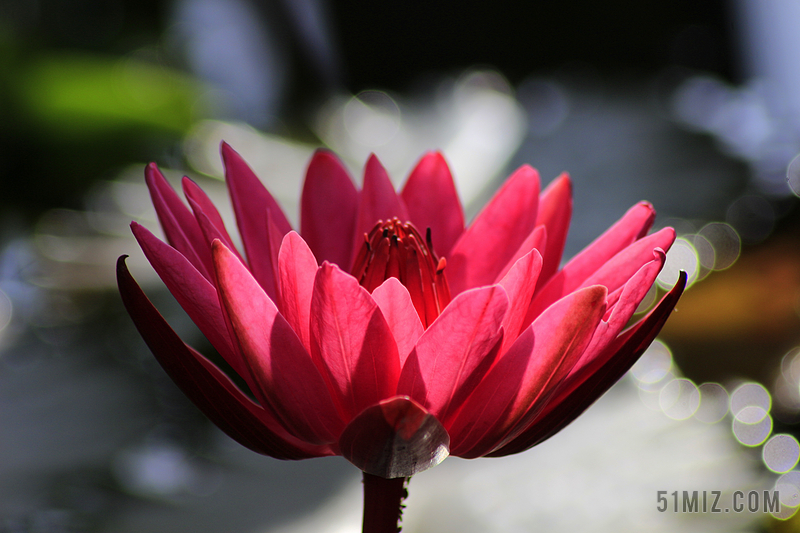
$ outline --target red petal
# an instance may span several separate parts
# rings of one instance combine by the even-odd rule
[[[363,234],[368,233],[375,225],[378,220],[388,221],[395,217],[404,222],[409,219],[407,210],[402,200],[397,194],[390,180],[386,171],[373,153],[366,163],[364,174],[364,183],[361,195],[357,219],[353,256],[355,255],[364,241]]]
[[[627,281],[640,267],[651,259],[653,250],[668,251],[675,239],[675,232],[673,228],[667,227],[637,241],[626,248],[604,264],[585,280],[582,285],[591,284],[604,284],[612,291],[624,285]]]
[[[437,465],[448,456],[449,436],[439,421],[422,407],[408,397],[398,396],[383,401],[364,410],[346,427],[339,441],[340,452],[346,459],[365,472],[388,479],[402,477],[407,477]]]
[[[534,316],[552,302],[584,285],[584,281],[613,257],[646,234],[652,224],[655,214],[651,205],[645,202],[641,202],[628,210],[625,215],[592,243],[568,262],[566,266],[549,280],[545,286],[540,286],[536,293],[536,307],[532,312]],[[548,228],[548,247],[550,233]],[[549,260],[544,256],[545,264]],[[651,258],[648,252],[647,259]]]
[[[130,275],[122,255],[117,262],[117,275],[119,288],[123,302],[141,335],[168,375],[208,418],[233,439],[253,451],[281,459],[301,459],[333,454],[328,447],[310,446],[292,437],[263,409],[248,398],[213,364],[182,342],[150,302]]]
[[[182,184],[184,193],[197,218],[201,212],[208,220],[208,225],[198,219],[198,223],[205,235],[209,250],[214,238],[218,238],[223,241],[230,250],[236,251],[232,240],[216,207],[201,188],[193,181],[187,177],[183,177]],[[214,228],[213,234],[216,236],[209,239],[210,234],[206,229]]]
[[[534,227],[536,221],[539,189],[539,179],[537,171],[528,166],[523,166],[511,175],[502,187],[462,235],[454,246],[448,261],[448,280],[452,294],[457,294],[471,288],[493,283]]]
[[[220,295],[249,370],[257,387],[257,392],[270,406],[279,417],[284,427],[294,435],[307,442],[321,444],[335,441],[343,428],[343,423],[337,414],[323,379],[295,333],[243,264],[219,241],[214,241],[212,248]]]
[[[478,382],[491,364],[501,336],[501,324],[508,308],[508,298],[503,288],[494,285],[465,292],[456,297],[422,335],[404,365],[397,388],[398,394],[409,395],[441,420],[446,420],[449,412],[458,407],[461,400],[460,396],[469,389],[471,384]]]
[[[546,250],[547,234],[546,228],[543,224],[534,228],[505,267],[502,270],[495,282],[496,284],[504,277],[505,277],[518,260],[535,249],[539,251],[540,255]],[[541,277],[541,271],[538,276]]]
[[[281,313],[298,336],[310,354],[310,336],[309,332],[311,300],[315,278],[318,266],[313,254],[303,239],[296,233],[292,231],[284,237],[279,254],[280,303]]]
[[[275,285],[273,256],[269,247],[269,226],[266,213],[270,212],[281,238],[292,228],[278,204],[238,153],[223,141],[221,149],[225,170],[226,179],[238,225],[250,269],[254,276],[271,297],[275,298]],[[280,244],[274,243],[276,249]]]
[[[145,170],[145,176],[147,185],[162,228],[169,243],[180,252],[209,280],[213,280],[213,270],[209,248],[199,227],[193,215],[183,203],[158,169],[155,163],[150,163]]]
[[[132,221],[131,228],[133,233],[148,260],[179,304],[210,342],[237,373],[245,379],[249,379],[249,374],[242,358],[234,342],[229,336],[220,305],[216,289],[181,253],[157,238],[144,227]]]
[[[421,158],[410,175],[402,191],[401,196],[407,208],[412,223],[421,231],[430,228],[435,252],[439,257],[448,256],[453,246],[464,230],[464,215],[450,170],[441,152],[430,152]]]
[[[547,400],[584,351],[605,311],[605,287],[597,286],[580,290],[564,298],[546,310],[517,340],[490,371],[469,397],[453,421],[445,424],[452,437],[452,454],[472,458],[484,455],[526,426],[544,406]]]
[[[351,419],[364,409],[394,394],[400,369],[397,347],[391,332],[377,304],[366,290],[359,286],[357,281],[338,267],[326,262],[318,269],[311,302],[311,318],[310,331],[312,355],[328,381],[335,400],[345,419]]]
[[[685,288],[686,273],[681,271],[679,279],[675,286],[643,320],[620,337],[606,349],[611,356],[601,358],[607,361],[602,367],[596,369],[588,367],[582,374],[580,384],[567,395],[562,395],[557,391],[553,401],[548,404],[545,409],[526,431],[501,448],[487,455],[492,456],[503,456],[521,452],[546,440],[560,431],[578,417],[624,375],[652,342],[668,318]],[[559,402],[554,400],[564,397]]]
[[[318,262],[329,261],[346,268],[350,268],[350,262],[353,255],[353,239],[359,202],[359,194],[345,168],[334,154],[325,150],[317,150],[308,166],[301,199],[300,227],[302,236],[314,253]]]
[[[611,310],[610,316],[600,324],[589,346],[586,350],[581,360],[572,370],[569,379],[588,365],[614,340],[628,323],[642,300],[653,284],[665,261],[665,253],[657,249],[653,254],[655,259],[642,266],[620,290],[619,299]]]
[[[572,211],[572,186],[568,174],[563,173],[544,190],[539,200],[539,206],[536,225],[544,225],[547,229],[547,242],[545,250],[539,249],[543,257],[543,265],[538,284],[540,288],[556,273],[561,261],[569,227]]]
[[[423,326],[413,304],[408,290],[400,282],[397,278],[391,277],[373,291],[372,296],[380,308],[397,344],[400,366],[402,367],[411,351],[424,330]]]
[[[505,290],[508,296],[510,305],[502,324],[505,333],[501,355],[515,341],[519,334],[534,292],[542,265],[542,258],[538,251],[534,249],[518,260],[508,273],[499,283]]]
[[[245,261],[234,246],[227,232],[223,233],[224,229],[220,230],[212,221],[200,205],[191,198],[187,199],[194,212],[197,223],[201,230],[210,251],[211,243],[216,239],[221,240],[237,257],[241,261],[245,264]],[[217,279],[213,278],[209,281],[215,283]]]

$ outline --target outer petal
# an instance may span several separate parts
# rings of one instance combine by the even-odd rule
[[[448,281],[453,294],[457,294],[467,289],[493,283],[502,270],[534,227],[536,221],[539,189],[539,174],[530,166],[523,166],[511,175],[506,182],[463,234],[454,246],[448,261]]]
[[[675,232],[673,228],[667,227],[637,241],[632,244],[616,255],[586,279],[583,284],[600,283],[606,285],[610,291],[615,290],[623,285],[643,264],[652,259],[653,250],[668,251],[675,239]]]
[[[345,168],[334,154],[326,150],[317,150],[308,166],[301,199],[300,227],[302,236],[314,253],[318,262],[329,261],[346,268],[350,268],[350,262],[353,255],[353,240],[359,203],[359,194]]]
[[[542,290],[535,295],[528,314],[528,318],[534,317],[554,301],[578,287],[599,284],[605,285],[611,292],[622,286],[642,265],[652,259],[652,252],[656,249],[668,250],[675,238],[675,231],[671,228],[665,228],[657,232],[634,242],[604,262],[592,265],[591,269],[569,270],[571,263],[555,276],[551,280]],[[581,277],[590,270],[586,278]],[[600,256],[598,260],[604,259]]]
[[[600,368],[585,367],[578,386],[573,388],[570,394],[564,395],[557,392],[557,399],[550,403],[528,429],[503,447],[486,455],[491,456],[503,456],[518,453],[539,444],[560,431],[578,417],[624,375],[652,342],[673,310],[685,287],[686,274],[682,272],[675,286],[643,320],[620,337],[606,349],[612,357],[603,357],[607,362]]]
[[[401,368],[424,330],[423,326],[413,304],[409,292],[397,278],[391,277],[373,291],[372,296],[380,308],[397,344],[400,364]]]
[[[274,304],[239,260],[219,241],[214,241],[212,249],[217,274],[220,298],[224,305],[248,367],[258,388],[259,398],[264,398],[278,415],[283,426],[297,437],[310,443],[330,443],[337,439],[344,425],[332,404],[331,397],[321,376],[293,330],[279,313]]]
[[[538,251],[534,249],[518,260],[508,273],[499,283],[505,289],[508,296],[510,305],[502,324],[505,332],[502,353],[515,341],[519,334],[534,292],[542,265],[542,258]]]
[[[183,186],[183,191],[196,216],[198,211],[202,211],[220,235],[220,239],[229,249],[234,250],[233,241],[226,228],[217,208],[208,196],[195,182],[184,176],[181,182]]]
[[[655,212],[649,203],[642,202],[629,209],[623,217],[582,251],[568,262],[565,267],[548,281],[546,285],[538,287],[536,298],[548,305],[562,296],[571,292],[582,285],[586,279],[618,253],[646,234],[652,224],[655,216]],[[548,228],[548,247],[551,242]],[[548,264],[548,259],[545,254],[545,268]]]
[[[521,258],[533,250],[537,250],[541,254],[546,250],[547,236],[547,231],[545,225],[538,225],[531,232],[522,243],[517,251],[502,270],[497,278],[496,283],[500,282],[501,279],[506,276],[511,269],[517,262]],[[541,271],[538,276],[541,277]]]
[[[117,264],[117,278],[123,302],[140,333],[166,372],[181,389],[206,416],[233,439],[256,452],[282,459],[301,459],[333,454],[329,448],[310,446],[290,436],[269,414],[243,394],[220,370],[201,355],[183,343],[153,306],[130,275],[124,263],[125,256],[121,256]]]
[[[131,228],[134,235],[151,264],[180,305],[211,343],[236,372],[246,380],[250,377],[244,362],[233,340],[229,337],[216,289],[201,273],[197,271],[181,253],[158,239],[144,227],[133,221]]]
[[[386,171],[373,153],[366,163],[364,174],[364,182],[359,205],[352,258],[357,253],[364,239],[363,234],[368,233],[374,226],[378,220],[386,221],[396,217],[403,221],[408,220],[408,214],[405,204],[395,191]],[[351,266],[348,262],[345,269]]]
[[[202,233],[193,215],[183,203],[153,162],[145,169],[145,177],[148,188],[161,225],[169,243],[180,252],[209,280],[213,279],[210,251]]]
[[[430,227],[435,251],[438,256],[448,256],[453,246],[464,230],[464,215],[450,170],[441,152],[430,152],[423,156],[409,176],[401,194],[412,222],[421,232]]]
[[[383,401],[364,410],[345,429],[339,441],[339,449],[345,458],[365,472],[386,478],[408,477],[441,463],[448,455],[449,436],[439,421],[418,404],[408,397],[398,396]]]
[[[423,334],[403,367],[397,390],[398,394],[409,395],[441,420],[445,420],[450,410],[458,407],[465,391],[480,380],[492,363],[501,337],[501,324],[508,308],[508,297],[501,286],[491,286],[465,292],[454,299]]]
[[[377,304],[366,290],[359,286],[357,281],[336,266],[326,262],[318,269],[311,302],[311,316],[310,331],[312,355],[328,383],[334,399],[344,419],[352,419],[364,409],[394,394],[400,369],[397,347],[391,332]]]
[[[472,458],[484,455],[511,438],[540,412],[553,392],[582,354],[605,310],[606,289],[600,285],[577,291],[554,304],[527,329],[490,371],[466,401],[454,420],[446,426],[452,438],[452,454]]]
[[[640,268],[620,290],[619,299],[611,310],[610,316],[605,320],[601,321],[590,344],[581,359],[571,371],[569,380],[576,374],[581,372],[584,367],[592,363],[619,334],[628,323],[642,300],[653,284],[665,261],[665,253],[659,249],[653,252],[654,259]]]
[[[547,229],[547,244],[545,249],[541,250],[543,258],[543,266],[539,278],[538,284],[540,288],[555,274],[560,264],[564,249],[572,213],[572,186],[568,174],[564,173],[548,185],[540,197],[536,225],[544,225]]]
[[[211,244],[215,239],[219,239],[244,263],[246,263],[233,244],[229,236],[223,226],[222,230],[217,226],[198,203],[190,197],[188,201],[194,212],[197,223],[200,228],[207,243],[208,248],[210,251]],[[215,283],[215,277],[208,281]]]
[[[233,150],[228,144],[223,142],[221,148],[227,182],[234,210],[250,268],[254,276],[271,297],[275,298],[275,271],[272,252],[267,245],[269,241],[269,226],[267,220],[268,211],[282,238],[292,228],[278,204],[238,153]]]
[[[280,294],[279,298],[281,313],[298,336],[310,354],[310,336],[309,332],[311,300],[315,278],[318,266],[313,254],[303,239],[293,231],[286,234],[281,245],[278,262],[279,266]]]

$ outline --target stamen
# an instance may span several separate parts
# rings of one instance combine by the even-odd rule
[[[356,256],[352,272],[362,286],[371,292],[390,277],[396,277],[408,290],[413,304],[425,328],[432,323],[450,301],[450,292],[444,273],[446,262],[445,258],[437,258],[433,252],[431,230],[427,227],[424,241],[411,223],[402,223],[396,218],[386,222],[380,220],[365,237],[364,244]]]

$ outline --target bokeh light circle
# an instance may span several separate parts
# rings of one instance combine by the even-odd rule
[[[771,471],[783,474],[793,469],[797,464],[800,457],[800,445],[795,437],[787,434],[778,434],[770,438],[763,447],[762,454],[764,463]]]
[[[697,234],[704,237],[712,245],[714,252],[714,259],[713,264],[710,268],[714,270],[725,270],[734,264],[740,255],[741,249],[741,240],[735,229],[729,224],[717,222],[713,222],[704,226]]]
[[[791,471],[779,477],[776,481],[775,489],[780,492],[780,501],[782,505],[794,507],[800,506],[800,472],[796,471]]]
[[[800,196],[800,153],[792,159],[787,168],[787,181],[790,188],[795,195]]]
[[[732,426],[732,430],[735,437],[740,443],[746,446],[753,447],[758,446],[765,442],[771,433],[773,424],[772,419],[768,412],[759,406],[749,406],[742,409],[735,414]]]
[[[679,378],[671,381],[662,388],[659,395],[659,405],[666,416],[674,420],[684,420],[693,416],[699,407],[700,401],[700,393],[697,387],[691,380],[683,378]]]
[[[771,398],[770,394],[763,385],[753,382],[748,382],[739,386],[732,392],[730,400],[730,408],[731,412],[735,417],[744,408],[752,406],[760,407],[767,414],[771,408]]]
[[[672,246],[666,255],[666,261],[662,269],[657,278],[657,283],[663,288],[668,289],[672,288],[679,278],[680,271],[685,271],[687,275],[687,287],[691,285],[697,278],[700,266],[697,251],[693,245],[685,238],[682,237],[675,240]]]
[[[398,105],[389,95],[382,91],[366,90],[351,98],[345,106],[343,112],[343,117],[345,128],[353,140],[364,147],[376,147],[384,145],[394,138],[400,129],[401,123],[401,113]]]
[[[694,417],[702,422],[710,424],[716,423],[722,420],[728,412],[729,399],[728,394],[724,387],[717,383],[710,382],[701,384],[698,388],[700,395],[700,405]]]
[[[630,370],[634,378],[639,382],[640,386],[658,383],[668,375],[672,367],[672,355],[669,348],[661,341],[655,340]]]

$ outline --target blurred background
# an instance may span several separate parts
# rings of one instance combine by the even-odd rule
[[[131,271],[183,339],[207,353],[212,349],[158,281],[128,231],[132,219],[159,230],[143,181],[144,164],[155,160],[173,183],[188,174],[228,211],[218,150],[223,138],[247,159],[296,224],[300,183],[309,157],[319,145],[337,151],[358,183],[367,154],[376,152],[398,186],[425,150],[443,150],[470,218],[510,172],[525,162],[539,169],[544,184],[568,170],[575,184],[575,209],[565,257],[573,255],[642,198],[651,201],[660,213],[655,226],[673,225],[680,235],[643,311],[686,269],[691,285],[661,336],[632,372],[578,422],[550,441],[518,457],[469,461],[454,459],[413,479],[405,531],[800,531],[800,471],[796,470],[800,448],[800,230],[796,197],[800,190],[800,3],[788,1],[562,2],[389,2],[300,0],[6,0],[0,3],[0,453],[0,532],[177,532],[358,531],[360,517],[359,472],[340,458],[287,463],[256,455],[228,439],[199,413],[167,378],[134,329],[115,292],[114,260],[128,253]],[[656,512],[656,491],[758,491],[780,489],[782,511],[719,515]]]

